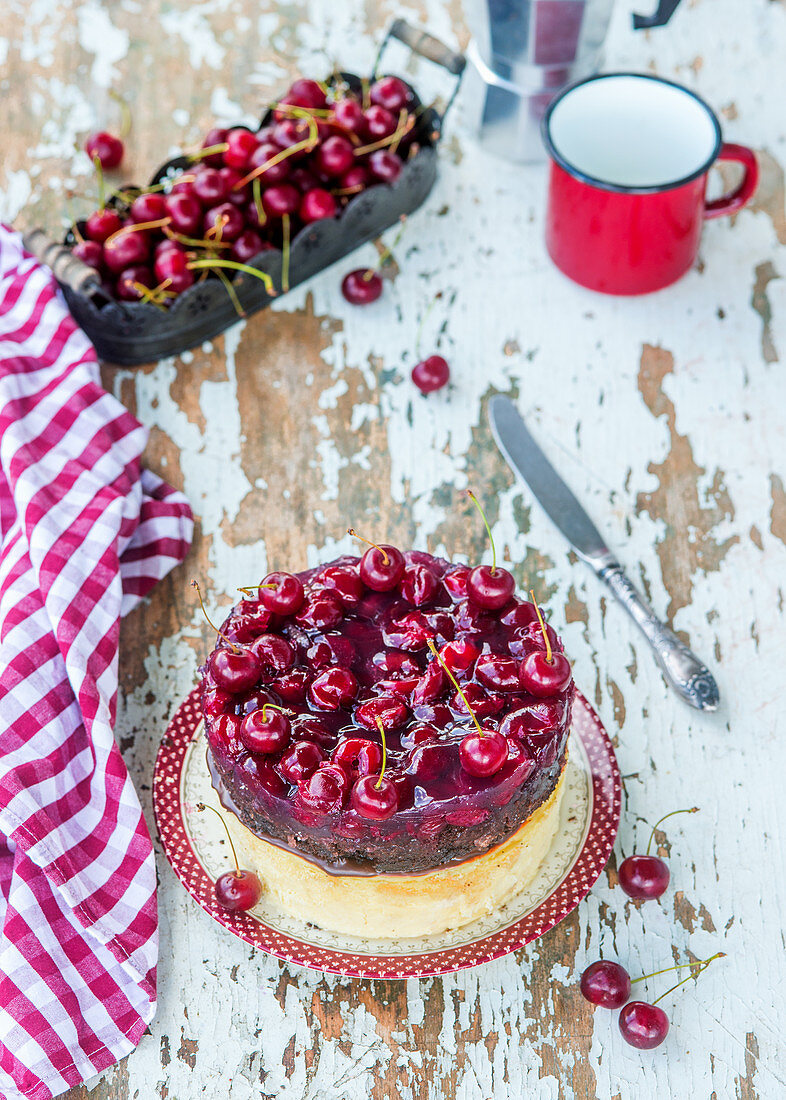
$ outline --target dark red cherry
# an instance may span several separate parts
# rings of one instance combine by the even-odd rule
[[[549,662],[545,651],[537,650],[529,653],[521,662],[519,675],[522,688],[533,695],[544,698],[558,694],[566,689],[571,679],[571,667],[564,654],[552,652],[551,662]]]
[[[293,745],[286,751],[279,764],[281,775],[291,783],[298,784],[309,777],[325,759],[325,753],[313,741],[299,741]]]
[[[148,266],[142,265],[136,265],[124,269],[118,277],[116,285],[116,295],[119,299],[127,301],[139,300],[142,296],[139,286],[150,288],[154,285],[153,274]]]
[[[619,1009],[627,1002],[630,995],[631,981],[628,972],[620,965],[610,960],[599,960],[587,967],[582,974],[580,982],[581,991],[584,997],[593,1004],[606,1008]]]
[[[653,1049],[662,1043],[668,1034],[669,1022],[665,1013],[659,1006],[639,1001],[630,1001],[620,1012],[619,1025],[623,1038],[631,1045],[640,1049]]]
[[[342,281],[341,286],[342,294],[348,302],[354,305],[365,305],[370,304],[379,299],[383,290],[383,282],[378,273],[369,269],[355,269],[347,274]]]
[[[460,760],[465,771],[474,776],[483,777],[489,776],[500,770],[507,760],[509,751],[508,742],[501,734],[495,731],[486,731],[482,736],[475,731],[468,734],[462,739],[459,750]]]
[[[202,708],[204,716],[217,716],[234,710],[236,701],[233,695],[220,689],[214,688],[208,688],[203,692],[202,701]]]
[[[319,182],[316,177],[306,167],[298,166],[291,171],[288,181],[302,193],[304,193],[319,186]]]
[[[279,102],[283,105],[290,105],[310,109],[320,109],[326,107],[327,99],[324,89],[316,81],[305,78],[298,78],[292,85],[287,93]],[[275,114],[280,113],[282,117],[287,117],[286,111],[282,111]]]
[[[224,137],[229,148],[222,154],[224,164],[235,169],[242,170],[248,165],[252,154],[257,148],[257,138],[249,131],[241,128],[237,128],[228,131]]]
[[[354,717],[357,724],[369,730],[378,729],[378,719],[382,724],[386,732],[397,729],[405,724],[409,715],[408,709],[402,701],[389,695],[380,695],[364,701],[357,706],[354,713]]]
[[[300,579],[290,573],[279,571],[268,574],[264,579],[259,590],[259,597],[264,606],[273,612],[282,615],[291,615],[296,613],[302,605],[304,600],[304,589]]]
[[[351,797],[352,806],[360,816],[370,820],[380,821],[388,819],[394,815],[398,807],[398,796],[396,788],[390,780],[384,777],[380,780],[378,776],[368,775],[360,778],[353,787]]]
[[[78,241],[72,248],[72,254],[90,267],[100,271],[103,260],[103,249],[97,241],[89,240]]]
[[[217,879],[214,885],[214,892],[219,904],[225,909],[231,911],[246,911],[254,907],[260,899],[262,892],[262,886],[256,874],[246,870],[226,872]]]
[[[446,685],[445,677],[439,662],[433,661],[426,669],[414,688],[411,698],[412,705],[417,706],[432,702],[440,696]]]
[[[337,626],[344,619],[344,606],[336,595],[331,590],[317,590],[306,595],[304,602],[295,617],[296,623],[309,629],[319,630],[323,631]]]
[[[490,653],[484,653],[477,660],[475,667],[475,674],[480,683],[494,691],[509,692],[520,692],[519,663],[511,657]]]
[[[332,194],[321,188],[314,188],[303,195],[300,203],[299,214],[302,221],[308,224],[322,219],[335,217],[337,210],[336,203]]]
[[[249,689],[256,685],[259,680],[262,670],[261,662],[251,649],[245,648],[236,649],[230,648],[222,648],[213,651],[208,662],[213,678],[218,687],[235,694]]]
[[[414,383],[422,393],[427,394],[441,389],[448,383],[450,376],[450,369],[448,363],[442,356],[433,355],[417,363],[413,369],[411,376]]]
[[[139,194],[131,204],[129,212],[130,219],[135,223],[144,223],[163,219],[166,215],[166,197],[159,192]]]
[[[423,607],[434,601],[439,585],[439,581],[433,570],[422,564],[412,564],[406,566],[403,577],[399,583],[399,589],[403,598],[416,607]]]
[[[287,118],[278,122],[273,128],[270,135],[270,141],[281,150],[292,150],[289,156],[293,159],[299,159],[307,154],[306,148],[298,149],[293,149],[309,139],[310,133],[309,121],[304,118]]]
[[[505,699],[502,695],[492,692],[473,682],[469,682],[463,686],[462,690],[472,712],[477,717],[485,717],[499,713],[505,706]],[[469,716],[464,699],[456,692],[451,698],[451,707],[460,714]]]
[[[322,585],[336,595],[343,605],[348,608],[357,606],[364,594],[365,588],[360,578],[357,568],[349,566],[340,566],[329,566],[322,570],[319,580]]]
[[[250,192],[247,187],[242,188],[237,186],[243,177],[240,171],[227,166],[218,169],[220,176],[224,183],[224,188],[227,201],[243,206],[248,200]]]
[[[210,209],[205,213],[203,221],[203,229],[207,237],[208,231],[215,240],[231,242],[237,239],[243,231],[245,224],[242,213],[239,208],[230,203],[225,202]]]
[[[239,739],[241,720],[235,713],[221,713],[214,717],[214,721],[209,725],[208,738],[211,746],[220,748],[234,758],[242,751],[242,745]],[[232,697],[234,706],[235,698]]]
[[[377,592],[389,591],[397,585],[403,576],[406,564],[402,553],[395,547],[384,544],[378,547],[373,545],[361,557],[359,569],[360,578],[367,587]]]
[[[669,886],[670,876],[669,868],[660,857],[647,855],[632,855],[623,860],[618,869],[618,877],[620,886],[629,897],[639,900],[647,900],[659,898]]]
[[[393,134],[397,127],[397,116],[382,106],[373,104],[364,112],[363,127],[365,134],[372,142],[380,140]]]
[[[246,787],[256,795],[257,789],[263,790],[276,797],[284,797],[287,793],[287,785],[276,770],[272,760],[264,756],[244,752],[237,760],[234,775],[240,784]]]
[[[188,255],[181,249],[176,247],[163,250],[156,256],[154,264],[155,275],[159,282],[170,280],[170,288],[176,293],[181,293],[194,283],[194,274],[188,267]]]
[[[250,751],[258,753],[273,753],[281,751],[289,744],[291,727],[287,716],[273,707],[262,707],[247,714],[243,719],[240,731],[240,740]]]
[[[355,777],[367,775],[378,772],[382,762],[382,753],[379,745],[365,738],[357,737],[346,738],[337,745],[332,754],[331,760],[350,776]]]
[[[349,779],[339,767],[329,764],[321,764],[313,774],[299,784],[298,797],[300,804],[313,813],[323,815],[340,810],[345,799],[349,786]]]
[[[245,229],[234,242],[229,256],[238,262],[247,264],[262,252],[271,250],[272,246],[261,238],[254,229]]]
[[[93,211],[87,220],[85,230],[91,241],[97,241],[101,244],[114,233],[123,228],[123,224],[117,211],[104,207],[104,209]]]
[[[334,103],[332,110],[332,118],[336,125],[349,132],[357,133],[362,130],[364,123],[364,115],[360,102],[352,96],[347,96]]]
[[[511,599],[515,588],[515,582],[513,577],[506,569],[484,565],[473,568],[467,579],[467,595],[470,600],[483,609],[494,610],[501,608]]]
[[[251,644],[251,649],[260,663],[260,676],[266,679],[272,679],[292,668],[296,659],[296,654],[292,645],[284,638],[277,634],[271,633],[259,635]]]
[[[143,263],[148,258],[150,251],[150,240],[146,231],[135,231],[129,228],[123,228],[104,242],[104,263],[110,271],[117,273],[126,268]]]
[[[213,207],[225,201],[227,197],[227,183],[219,170],[211,167],[204,167],[196,174],[192,187],[194,194],[205,207]]]
[[[227,130],[223,128],[212,128],[206,135],[202,144],[202,149],[206,149],[216,145],[220,145],[226,142],[227,134]],[[201,163],[220,169],[223,163],[223,158],[221,153],[217,152],[201,158]]]
[[[469,575],[471,571],[467,565],[460,564],[453,567],[446,572],[442,579],[443,584],[454,601],[461,601],[466,599],[467,595],[466,587]]]
[[[372,104],[377,104],[396,114],[406,107],[411,98],[410,90],[400,79],[394,76],[384,76],[373,82],[369,90],[369,98]]]
[[[305,702],[307,689],[311,681],[311,675],[304,669],[294,669],[272,681],[270,686],[285,704],[301,704]]]
[[[454,675],[459,678],[470,673],[476,660],[480,655],[480,650],[469,638],[462,638],[445,644],[439,651],[440,658]]]
[[[379,149],[370,154],[368,161],[368,168],[372,176],[376,180],[390,184],[394,183],[399,177],[402,171],[403,164],[400,158],[388,149]]]
[[[332,665],[338,665],[345,668],[350,668],[356,663],[358,656],[356,648],[348,638],[340,634],[329,633],[317,639],[307,648],[304,661],[314,669],[319,671]]]
[[[348,706],[357,694],[358,686],[356,678],[348,669],[333,667],[320,674],[312,683],[309,692],[310,699],[317,705],[327,710],[334,710]]]
[[[124,153],[124,144],[120,139],[105,131],[90,134],[85,143],[85,150],[92,161],[97,158],[103,170],[112,170],[121,163]]]
[[[192,237],[200,231],[203,218],[203,211],[200,203],[193,194],[183,193],[172,193],[166,196],[166,214],[170,217],[172,229],[185,236]]]
[[[290,183],[285,182],[280,184],[267,187],[262,196],[262,202],[265,212],[270,218],[279,219],[288,214],[294,214],[298,209],[302,195],[297,188]]]
[[[339,135],[333,135],[318,146],[313,158],[317,171],[327,176],[333,178],[341,176],[353,166],[355,158],[352,145],[346,138]]]

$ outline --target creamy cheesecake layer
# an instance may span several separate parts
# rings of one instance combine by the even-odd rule
[[[464,925],[491,913],[532,881],[558,830],[566,768],[550,797],[504,842],[484,854],[456,864],[414,875],[398,874],[357,875],[332,874],[294,852],[272,844],[251,832],[231,813],[225,815],[235,843],[243,854],[241,865],[256,872],[262,882],[265,899],[299,921],[346,934],[374,938],[409,938],[433,934]]]

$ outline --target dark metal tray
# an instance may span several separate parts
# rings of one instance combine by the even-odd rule
[[[98,273],[71,255],[67,242],[55,244],[42,230],[34,230],[25,237],[25,246],[52,269],[61,285],[72,315],[90,338],[102,359],[122,365],[137,365],[185,351],[223,332],[238,319],[237,310],[220,280],[210,278],[187,289],[164,311],[148,303],[119,301],[105,295]],[[289,274],[290,289],[370,240],[421,205],[435,183],[437,168],[436,149],[444,120],[464,68],[464,57],[451,51],[438,40],[400,20],[393,21],[381,45],[371,77],[376,76],[383,51],[391,37],[403,42],[414,52],[442,66],[457,77],[456,87],[441,115],[432,106],[421,111],[413,136],[419,150],[406,162],[396,183],[374,185],[351,199],[339,216],[303,227],[292,239]],[[260,279],[240,272],[231,283],[246,316],[266,307],[273,299]],[[253,267],[268,274],[281,294],[282,252],[267,250],[250,263]],[[185,156],[166,162],[155,174],[151,183],[191,163]],[[353,74],[341,73],[350,86],[360,87],[360,79]],[[270,112],[259,123],[265,126]]]

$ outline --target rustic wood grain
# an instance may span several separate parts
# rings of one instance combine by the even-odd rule
[[[580,687],[595,701],[616,743],[627,790],[617,855],[590,896],[568,920],[526,950],[461,975],[403,983],[352,981],[289,968],[225,934],[187,896],[159,852],[161,945],[159,1013],[136,1052],[93,1085],[70,1090],[69,1100],[228,1098],[467,1100],[705,1097],[762,1100],[786,1095],[782,914],[786,901],[781,787],[786,761],[780,693],[786,514],[782,360],[786,347],[783,97],[775,93],[786,45],[786,8],[766,0],[695,0],[682,6],[668,30],[633,36],[626,5],[618,5],[607,52],[609,67],[652,69],[692,85],[723,113],[726,138],[754,144],[763,163],[762,183],[750,210],[707,226],[699,265],[678,286],[643,300],[608,300],[584,293],[554,272],[542,250],[543,169],[514,167],[478,155],[458,107],[443,145],[440,184],[396,248],[397,275],[369,310],[349,308],[337,291],[343,273],[374,256],[372,246],[193,353],[132,370],[105,365],[104,381],[150,429],[147,463],[190,496],[198,520],[192,555],[123,623],[118,739],[147,809],[156,742],[211,641],[187,585],[193,575],[205,580],[215,610],[269,568],[301,568],[349,547],[349,524],[403,544],[475,558],[485,553],[484,534],[462,491],[470,484],[487,503],[496,536],[521,585],[534,588],[565,637]],[[117,123],[110,87],[127,96],[135,116],[123,178],[141,180],[176,147],[196,141],[212,122],[248,119],[296,73],[367,67],[393,1],[270,3],[169,0],[166,4],[75,0],[9,0],[0,32],[5,136],[0,212],[6,220],[58,229],[67,217],[66,192],[91,193],[90,165],[73,147],[90,128]],[[697,716],[668,692],[643,643],[513,478],[491,444],[484,408],[495,391],[511,394],[656,606],[717,670],[724,701],[718,716]],[[671,1000],[672,1032],[665,1047],[646,1055],[624,1046],[611,1013],[593,1012],[576,991],[580,969],[600,955],[618,958],[636,974],[718,950],[729,956]],[[637,906],[616,888],[616,861],[647,840],[648,824],[670,809],[696,804],[702,813],[677,820],[658,839],[672,864],[673,886],[660,903]],[[454,366],[451,391],[424,399],[409,384],[418,322],[437,291],[443,294],[423,328],[423,353],[439,348]],[[454,44],[467,41],[461,5],[422,0],[406,9]]]

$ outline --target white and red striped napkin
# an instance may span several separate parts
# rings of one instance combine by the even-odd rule
[[[187,500],[139,465],[147,431],[101,386],[94,349],[70,317],[51,274],[23,250],[19,235],[0,225],[0,1098],[47,1099],[90,1077],[133,1049],[154,1014],[157,949],[156,879],[152,845],[140,805],[113,737],[117,697],[119,619],[186,555],[193,530]]]

